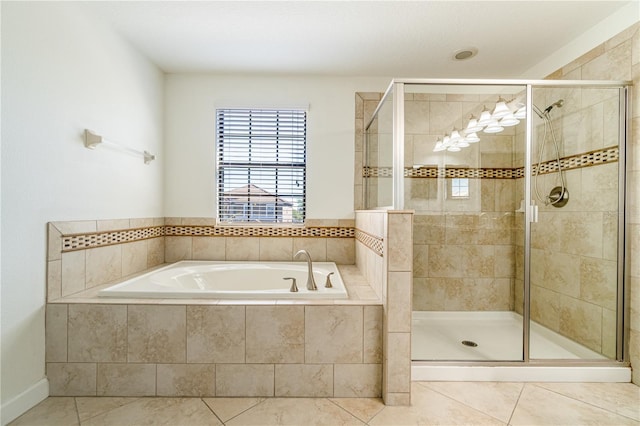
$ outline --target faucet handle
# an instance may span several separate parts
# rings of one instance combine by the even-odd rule
[[[333,286],[331,282],[330,276],[334,274],[334,272],[330,272],[326,277],[325,288],[332,288]]]
[[[292,292],[298,292],[298,288],[296,282],[296,278],[292,277],[285,277],[284,280],[292,280],[292,283],[289,291]]]

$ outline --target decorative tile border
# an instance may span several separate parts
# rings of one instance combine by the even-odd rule
[[[68,252],[144,240],[152,238],[167,236],[179,236],[196,237],[200,236],[217,237],[304,237],[327,238],[354,238],[356,230],[352,227],[256,227],[224,226],[220,227],[212,226],[167,225],[116,231],[111,231],[81,234],[62,235],[62,252]]]
[[[384,252],[384,243],[383,238],[375,236],[360,230],[356,228],[355,232],[355,236],[356,240],[360,242],[370,249],[378,255],[382,257]]]
[[[524,168],[458,168],[454,167],[442,168],[435,166],[426,166],[418,168],[405,167],[404,172],[404,177],[411,178],[445,178],[498,179],[515,179],[524,177]],[[610,147],[560,159],[561,170],[565,171],[619,161],[619,147]],[[363,178],[392,178],[392,167],[363,167]],[[556,159],[541,163],[539,175],[556,172],[558,168]],[[538,166],[534,164],[532,173],[536,175]]]

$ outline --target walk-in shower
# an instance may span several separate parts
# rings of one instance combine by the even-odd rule
[[[446,366],[596,366],[624,372],[611,380],[628,376],[625,334],[625,148],[627,129],[628,82],[608,81],[416,80],[394,80],[369,119],[365,119],[364,204],[367,209],[387,208],[413,210],[413,298],[412,355],[415,378],[443,378],[416,374],[421,367]]]

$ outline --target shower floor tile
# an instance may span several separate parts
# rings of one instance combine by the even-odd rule
[[[515,312],[436,312],[414,311],[412,319],[412,360],[496,361],[517,361],[523,359],[523,317]],[[530,351],[530,359],[606,359],[605,357],[558,334],[532,321],[530,329],[531,338]]]

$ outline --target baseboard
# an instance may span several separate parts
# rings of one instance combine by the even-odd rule
[[[0,421],[2,426],[6,425],[48,397],[49,393],[49,384],[47,379],[43,378],[20,394],[5,403],[3,403],[0,409]]]

